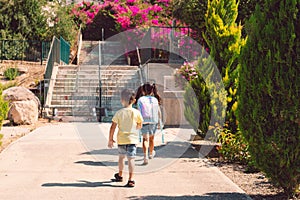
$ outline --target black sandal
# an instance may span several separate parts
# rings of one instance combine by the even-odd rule
[[[117,182],[122,182],[123,181],[123,177],[120,176],[119,173],[115,173],[117,174],[114,174],[115,180]]]
[[[135,185],[135,181],[131,180],[129,180],[127,184],[126,183],[125,187],[134,187]]]

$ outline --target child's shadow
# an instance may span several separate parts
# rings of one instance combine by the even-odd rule
[[[78,182],[74,183],[45,183],[41,185],[44,187],[126,187],[126,185],[114,185],[111,183],[118,182],[114,179],[111,179],[111,181],[96,182],[92,182],[83,180],[79,180]]]

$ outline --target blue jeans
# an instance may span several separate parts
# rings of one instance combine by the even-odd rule
[[[143,135],[145,134],[154,135],[156,131],[157,127],[157,123],[155,124],[143,124],[141,131]]]
[[[127,157],[134,158],[136,155],[137,148],[135,144],[129,144],[125,145],[118,145],[118,151],[119,155],[127,155]]]

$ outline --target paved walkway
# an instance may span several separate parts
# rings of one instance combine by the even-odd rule
[[[211,166],[192,149],[187,141],[190,136],[190,130],[184,129],[166,129],[165,136],[165,143],[161,144],[161,134],[156,137],[156,148],[157,156],[146,166],[142,166],[142,154],[141,145],[138,146],[138,156],[136,160],[136,173],[135,177],[136,187],[132,188],[123,187],[127,181],[127,172],[124,172],[125,181],[121,183],[112,181],[113,175],[117,170],[117,153],[116,148],[108,149],[107,144],[108,133],[110,124],[102,123],[62,123],[38,128],[29,134],[17,140],[0,153],[0,189],[1,199],[12,200],[54,200],[58,199],[83,200],[127,199],[132,200],[142,199],[146,200],[187,199],[208,200],[213,199],[228,200],[236,199],[241,200],[250,198],[238,187],[215,167]]]

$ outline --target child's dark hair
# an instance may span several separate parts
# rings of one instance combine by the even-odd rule
[[[145,95],[145,93],[143,89],[143,86],[139,86],[139,88],[137,90],[135,100],[136,98],[136,102],[137,102],[139,98]]]
[[[146,95],[150,95],[152,92],[152,85],[149,83],[145,83],[143,86],[143,90],[145,94]]]
[[[131,89],[124,89],[121,93],[121,99],[130,104],[131,104],[135,102],[135,98],[136,94],[135,96],[135,91]]]
[[[153,96],[157,98],[159,105],[163,104],[162,103],[162,99],[160,95],[159,96],[158,91],[155,83],[153,83],[152,88]]]

